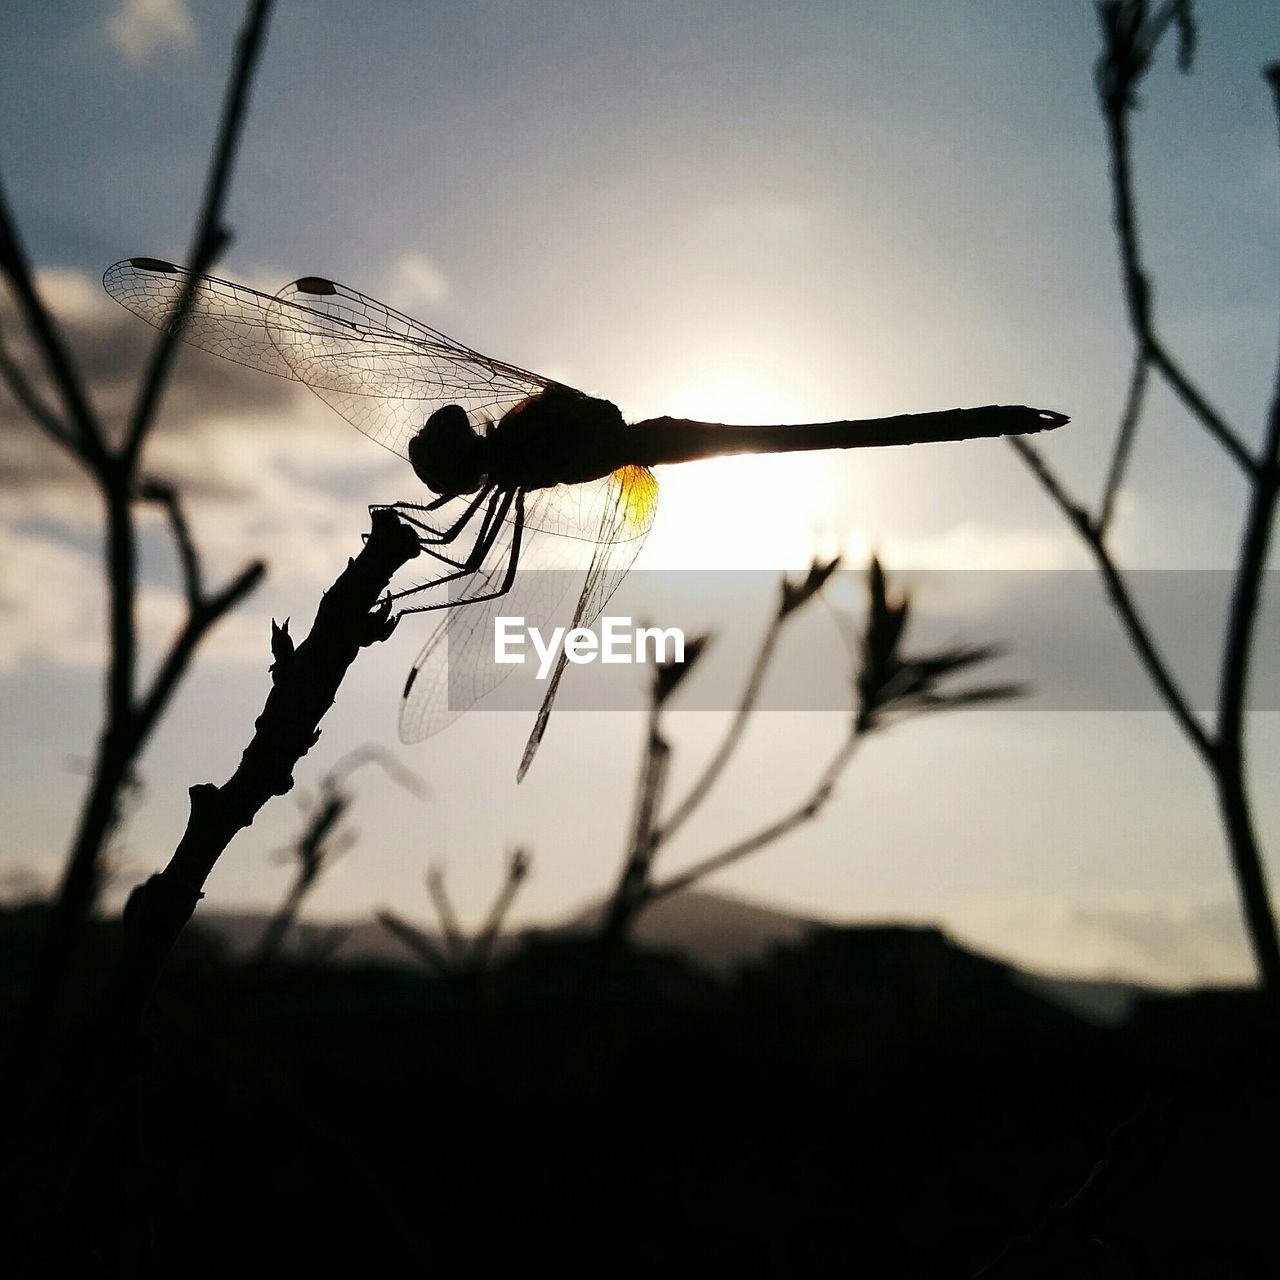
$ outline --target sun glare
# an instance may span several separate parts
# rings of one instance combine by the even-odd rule
[[[658,469],[661,492],[657,519],[644,552],[643,564],[649,568],[757,569],[806,567],[815,554],[830,554],[852,531],[836,524],[834,508],[833,462],[830,454],[800,454],[735,456]],[[778,389],[746,373],[739,376],[722,375],[671,393],[665,410],[674,416],[732,424],[760,425],[804,421],[804,407]]]

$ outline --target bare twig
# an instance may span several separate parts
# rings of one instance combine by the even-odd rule
[[[468,949],[466,940],[446,886],[444,868],[437,863],[429,868],[424,878],[428,893],[437,915],[450,957],[455,965],[461,966],[465,963]]]
[[[1148,382],[1149,363],[1141,348],[1135,355],[1128,391],[1096,522],[1096,529],[1100,540],[1105,537],[1113,516],[1115,503],[1122,485],[1127,468]]]
[[[0,187],[0,271],[5,275],[63,407],[65,421],[40,400],[6,355],[0,363],[0,373],[42,429],[77,458],[102,493],[106,514],[105,558],[108,593],[109,656],[106,673],[106,710],[92,776],[58,891],[43,952],[28,1000],[28,1024],[39,1028],[53,1013],[81,925],[91,912],[98,894],[98,862],[119,812],[121,792],[154,725],[208,629],[261,579],[264,567],[255,561],[214,596],[203,595],[199,561],[175,492],[166,485],[136,483],[141,452],[172,360],[174,332],[161,333],[122,444],[114,449],[93,410],[61,332],[37,294],[28,260]],[[137,690],[137,535],[135,505],[141,501],[159,501],[165,506],[180,562],[188,610],[186,620],[162,660],[148,690]],[[226,240],[221,214],[256,60],[262,44],[271,0],[252,0],[231,75],[203,204],[195,232],[198,260],[208,262]]]
[[[1280,373],[1278,369],[1264,443],[1260,456],[1242,533],[1232,601],[1229,609],[1218,710],[1218,746],[1236,760],[1243,753],[1240,744],[1249,662],[1277,501],[1280,492]],[[1280,62],[1269,65],[1264,74],[1272,90],[1276,113],[1280,119]]]
[[[107,457],[106,443],[99,421],[90,408],[79,373],[59,330],[40,298],[34,284],[28,260],[8,205],[3,185],[0,181],[0,269],[6,277],[47,369],[52,383],[61,397],[72,434],[68,441],[86,462],[99,469],[105,465]]]
[[[1022,686],[992,685],[951,692],[940,687],[944,680],[984,662],[998,650],[993,646],[958,647],[924,655],[903,655],[909,601],[906,595],[891,595],[884,572],[873,557],[868,576],[870,601],[865,629],[857,648],[856,705],[846,736],[804,799],[786,813],[716,852],[697,859],[682,871],[658,882],[654,876],[655,859],[678,823],[656,824],[672,751],[661,730],[660,713],[672,681],[660,671],[650,709],[646,750],[638,786],[636,816],[626,858],[598,934],[598,964],[620,948],[639,914],[656,900],[684,890],[711,874],[734,864],[816,817],[833,796],[837,781],[852,760],[862,739],[891,721],[914,714],[1020,696]],[[728,735],[692,793],[695,805],[700,803],[737,744],[776,647],[780,626],[802,605],[818,596],[839,562],[815,562],[806,578],[797,584],[784,579],[777,614],[765,636]],[[677,811],[683,821],[689,812],[687,800]]]
[[[181,329],[188,313],[201,275],[207,272],[230,240],[230,232],[222,223],[222,212],[232,167],[241,136],[251,83],[263,43],[272,0],[253,0],[237,43],[237,54],[228,85],[205,192],[192,243],[189,268],[183,292],[168,326],[158,336],[125,436],[121,458],[132,472],[168,378]]]
[[[377,921],[418,958],[420,962],[438,978],[444,981],[453,980],[454,968],[447,956],[429,935],[387,908],[376,912]]]
[[[816,595],[839,566],[841,560],[837,557],[828,562],[814,561],[806,578],[798,584],[791,584],[784,577],[778,606],[768,626],[732,720],[719,746],[686,796],[662,824],[655,836],[655,845],[667,842],[701,804],[719,778],[738,747],[749,717],[757,702],[781,632],[788,618],[809,599]]]
[[[524,881],[530,872],[532,861],[530,854],[524,848],[517,848],[509,855],[506,875],[495,897],[485,921],[472,943],[470,953],[470,965],[481,972],[486,969],[503,924]]]
[[[1116,231],[1130,325],[1136,344],[1134,368],[1096,523],[1070,495],[1036,448],[1022,439],[1009,442],[1074,528],[1092,555],[1123,628],[1162,699],[1214,781],[1242,907],[1261,983],[1274,1005],[1280,1008],[1280,946],[1266,880],[1263,856],[1253,827],[1245,762],[1244,724],[1250,663],[1276,505],[1280,497],[1280,372],[1260,454],[1255,459],[1163,347],[1156,335],[1151,313],[1151,284],[1139,251],[1128,124],[1135,102],[1134,90],[1147,70],[1159,39],[1170,25],[1178,27],[1180,68],[1190,70],[1196,32],[1189,0],[1170,0],[1151,15],[1141,0],[1107,0],[1099,6],[1104,46],[1096,74],[1108,138]],[[1105,544],[1141,409],[1149,365],[1159,372],[1194,418],[1215,437],[1249,480],[1249,493],[1221,650],[1216,722],[1212,731],[1201,723],[1159,652],[1153,634],[1140,615],[1118,567]],[[1277,62],[1264,70],[1280,118],[1280,66]]]
[[[76,441],[60,418],[38,395],[23,371],[14,360],[4,341],[2,328],[0,328],[0,377],[4,380],[15,400],[54,442],[78,457],[82,455]]]
[[[700,859],[679,873],[646,887],[644,898],[646,904],[682,891],[708,875],[732,865],[759,849],[779,839],[797,827],[816,818],[833,794],[836,782],[852,760],[863,735],[852,730],[833,756],[806,798],[791,811],[753,834],[735,842],[724,849]]]
[[[1211,405],[1169,353],[1156,333],[1151,302],[1151,283],[1140,250],[1132,180],[1129,116],[1135,104],[1134,90],[1149,67],[1154,48],[1183,5],[1179,3],[1167,4],[1147,19],[1144,5],[1136,5],[1130,0],[1102,4],[1099,9],[1104,32],[1105,47],[1097,75],[1108,134],[1114,212],[1126,300],[1139,360],[1154,365],[1181,401],[1248,476],[1256,465],[1237,433]],[[1183,70],[1190,69],[1190,45],[1184,43]]]
[[[683,799],[662,823],[658,837],[659,843],[669,840],[699,806],[718,780],[737,749],[760,692],[785,622],[785,615],[778,611],[771,617],[736,710],[721,742]]]
[[[662,841],[655,827],[670,767],[671,749],[660,728],[661,701],[655,696],[648,716],[646,741],[628,850],[617,884],[603,919],[599,937],[603,951],[611,951],[622,943],[635,917],[645,904],[654,858]]]
[[[139,1023],[166,956],[196,907],[208,875],[235,834],[249,825],[270,797],[286,793],[293,786],[293,768],[319,738],[319,722],[332,703],[341,682],[361,648],[388,638],[395,625],[386,602],[377,603],[395,571],[419,552],[417,537],[389,511],[374,511],[370,536],[359,556],[350,563],[321,600],[311,634],[295,648],[285,628],[278,628],[274,639],[273,686],[235,774],[221,787],[203,783],[191,788],[191,814],[187,828],[168,865],[133,892],[125,909],[125,936],[114,993],[116,1015],[123,1026]]]
[[[170,484],[154,479],[148,479],[139,486],[139,497],[147,501],[153,501],[163,506],[168,519],[182,574],[185,595],[189,611],[194,612],[202,600],[201,569],[186,519],[176,490]]]
[[[356,843],[355,831],[339,827],[356,797],[347,784],[352,774],[366,764],[378,764],[398,784],[419,798],[427,790],[421,779],[381,746],[369,743],[346,753],[321,779],[317,795],[304,801],[303,806],[307,819],[297,839],[283,851],[295,864],[295,874],[280,906],[264,930],[251,963],[263,967],[279,954],[305,900],[326,870]]]
[[[1207,731],[1201,724],[1161,654],[1147,625],[1141,616],[1117,565],[1083,508],[1074,502],[1038,451],[1024,441],[1011,442],[1042,486],[1071,522],[1094,558],[1111,601],[1138,656],[1165,703],[1187,736],[1207,761],[1214,755],[1214,747]]]
[[[376,918],[438,977],[450,983],[459,983],[469,995],[474,996],[487,970],[502,927],[521,885],[528,876],[532,865],[531,855],[522,848],[515,848],[508,858],[506,874],[496,894],[484,923],[473,938],[468,939],[459,924],[446,888],[443,867],[433,867],[428,874],[427,883],[442,929],[445,944],[442,948],[432,937],[388,910],[378,912]]]

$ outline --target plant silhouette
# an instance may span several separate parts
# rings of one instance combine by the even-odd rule
[[[1153,7],[1141,0],[1107,0],[1097,6],[1104,45],[1094,73],[1110,152],[1111,191],[1125,302],[1134,346],[1132,371],[1101,497],[1093,509],[1076,500],[1039,449],[1026,440],[1008,440],[1044,490],[1066,517],[1093,558],[1112,606],[1135,652],[1164,703],[1213,783],[1260,984],[1280,1011],[1280,949],[1261,847],[1253,818],[1246,762],[1246,714],[1249,676],[1269,547],[1280,490],[1280,382],[1275,388],[1261,447],[1254,453],[1184,370],[1156,328],[1151,274],[1141,251],[1132,161],[1131,120],[1138,105],[1137,92],[1166,33],[1176,31],[1178,66],[1185,73],[1192,71],[1197,31],[1190,0],[1175,0]],[[1217,703],[1212,723],[1204,723],[1161,652],[1159,640],[1140,609],[1109,542],[1151,376],[1159,377],[1195,422],[1222,450],[1246,482],[1246,498],[1231,597],[1224,622]],[[1280,117],[1280,62],[1263,70]]]
[[[0,182],[0,268],[43,365],[49,392],[35,385],[7,350],[0,332],[0,378],[53,445],[66,453],[99,490],[106,513],[104,566],[110,617],[105,716],[98,737],[91,779],[61,879],[38,974],[28,1000],[28,1025],[35,1031],[54,1013],[77,939],[99,896],[101,856],[119,819],[121,805],[137,761],[206,634],[260,582],[266,565],[255,560],[217,591],[206,591],[201,564],[176,487],[146,471],[145,448],[168,382],[176,349],[175,331],[161,332],[140,383],[121,440],[113,440],[90,400],[68,343],[39,295],[21,239]],[[137,668],[138,512],[151,504],[164,509],[180,565],[186,600],[186,616],[148,685],[140,685]],[[249,7],[229,82],[190,257],[204,271],[219,257],[231,238],[221,216],[270,8],[269,0],[256,0]],[[175,310],[175,325],[191,302],[188,295]]]

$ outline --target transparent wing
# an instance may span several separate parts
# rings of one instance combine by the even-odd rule
[[[318,277],[301,277],[273,296],[212,276],[201,276],[178,336],[195,347],[251,368],[304,383],[355,426],[383,446],[407,458],[407,444],[433,410],[454,403],[462,405],[480,430],[524,399],[546,389],[552,382],[535,374],[484,356],[425,324],[346,287]],[[136,258],[117,262],[104,273],[104,288],[123,306],[158,329],[167,330],[191,272],[158,259]]]
[[[286,286],[271,302],[265,322],[271,340],[295,376],[356,427],[387,448],[407,458],[408,443],[433,411],[447,404],[460,404],[481,431],[516,405],[552,385],[549,379],[492,359],[399,312],[340,284],[310,276]]]
[[[494,618],[516,615],[545,632],[553,625],[589,625],[599,614],[637,556],[656,512],[658,482],[646,468],[629,465],[594,483],[536,491],[527,496],[526,520],[516,577],[509,592],[495,599],[445,608],[409,675],[401,708],[400,736],[407,743],[417,742],[440,731],[509,676],[514,668],[494,662]],[[497,589],[504,579],[514,526],[504,527],[479,573],[468,579],[463,588],[468,599]],[[571,494],[583,534],[572,538],[547,536],[547,525],[557,523],[556,510]],[[409,597],[405,604],[429,603],[433,591],[451,589],[457,600],[459,583],[438,589],[427,582],[419,598]]]
[[[201,276],[179,335],[184,341],[223,358],[273,375],[300,381],[369,437],[406,459],[408,443],[431,413],[446,404],[462,404],[479,430],[526,398],[554,385],[547,379],[482,355],[402,313],[333,282],[316,277],[302,277],[274,296],[211,276]],[[104,288],[123,306],[158,329],[167,329],[191,272],[158,259],[134,258],[115,263],[104,275]],[[556,502],[529,503],[527,528],[594,541],[599,496],[573,486],[556,489]],[[445,504],[433,515],[436,527],[447,527],[466,508],[465,496]]]

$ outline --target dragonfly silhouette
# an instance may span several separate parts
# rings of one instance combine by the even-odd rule
[[[615,405],[524,369],[492,359],[371,298],[322,277],[300,277],[273,296],[206,275],[196,281],[190,309],[174,330],[184,341],[229,360],[304,384],[371,439],[407,459],[433,496],[422,503],[400,502],[393,507],[417,532],[422,551],[439,566],[433,577],[392,594],[398,613],[445,610],[405,681],[400,720],[401,738],[412,743],[435,733],[499,683],[512,668],[486,659],[500,612],[542,627],[561,608],[569,580],[564,573],[517,573],[518,568],[581,570],[581,583],[569,626],[592,623],[630,567],[655,516],[658,485],[649,467],[734,454],[899,445],[1031,433],[1065,424],[1067,415],[1021,406],[988,406],[856,421],[776,426],[739,426],[665,417],[627,424]],[[163,260],[133,257],[107,268],[103,286],[122,305],[159,329],[169,329],[191,273]],[[520,765],[522,779],[542,738],[566,660],[561,653]]]

